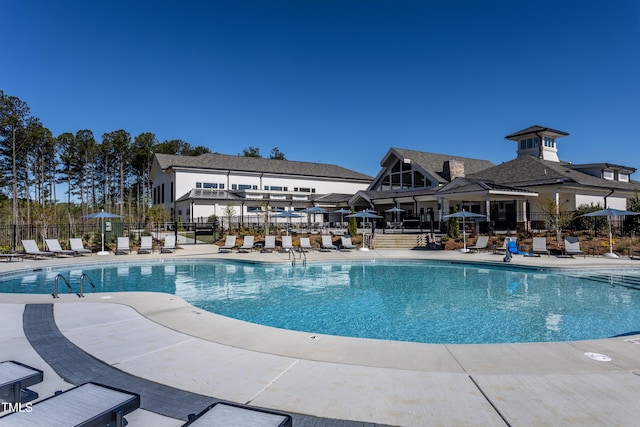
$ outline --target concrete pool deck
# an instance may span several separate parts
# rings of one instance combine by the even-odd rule
[[[338,337],[276,329],[230,319],[197,309],[173,295],[150,293],[114,293],[86,294],[86,298],[61,293],[58,300],[45,295],[0,294],[0,360],[17,360],[45,371],[45,382],[32,388],[43,398],[73,385],[65,382],[33,348],[22,329],[26,304],[52,304],[56,325],[64,337],[97,360],[134,376],[206,396],[319,418],[298,418],[298,425],[488,426],[581,425],[634,426],[638,424],[637,403],[640,399],[640,335],[606,339],[556,343],[469,345],[422,344]],[[131,255],[0,262],[0,272],[95,263],[146,260],[159,263],[164,259],[227,259],[267,262],[289,262],[287,253],[214,253],[212,245],[187,246],[173,254]],[[488,253],[467,254],[451,251],[376,250],[345,252],[308,252],[307,261],[353,259],[436,259],[502,263],[502,256]],[[514,257],[512,265],[570,268],[640,268],[640,260],[596,258]],[[186,420],[159,415],[147,410],[138,410],[126,417],[131,425],[179,426]],[[587,353],[605,354],[611,361],[602,361],[588,357]]]

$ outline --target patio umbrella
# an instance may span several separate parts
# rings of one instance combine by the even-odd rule
[[[308,225],[309,227],[310,223],[310,214],[314,214],[314,223],[315,221],[315,214],[328,212],[327,209],[320,207],[314,206],[301,210],[301,212],[307,213]]]
[[[351,211],[347,209],[343,208],[341,208],[333,212],[341,214],[341,224],[343,227],[344,219],[344,214],[348,214],[352,212]]]
[[[607,218],[609,233],[609,246],[610,250],[609,253],[604,254],[605,257],[618,258],[617,254],[613,253],[612,237],[611,216],[628,216],[637,215],[640,213],[631,211],[614,209],[612,208],[609,208],[581,215],[583,217],[589,217],[606,216]]]
[[[349,218],[361,218],[366,220],[367,218],[372,219],[378,219],[383,217],[381,216],[376,214],[371,211],[367,210],[365,210],[360,212],[349,215],[346,216]],[[362,248],[364,251],[364,229],[363,232],[363,237]]]
[[[475,218],[484,218],[486,215],[478,214],[466,211],[463,209],[462,211],[447,215],[442,217],[446,219],[453,218],[462,218],[463,222],[463,242],[464,247],[460,252],[469,252],[466,245],[466,231],[465,222],[466,218],[472,219]]]
[[[392,213],[394,214],[395,218],[395,222],[397,222],[397,213],[401,212],[405,212],[405,210],[397,207],[395,207],[385,210],[385,212]]]
[[[122,216],[103,211],[102,211],[80,217],[82,218],[86,218],[90,219],[97,218],[101,219],[101,233],[102,239],[101,251],[96,254],[99,255],[108,255],[108,252],[104,248],[104,218],[122,218]]]
[[[273,216],[276,218],[288,218],[286,232],[287,237],[288,235],[290,223],[291,218],[299,218],[302,216],[291,211],[285,211]]]

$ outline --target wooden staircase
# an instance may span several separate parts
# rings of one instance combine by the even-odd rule
[[[410,249],[418,247],[425,247],[427,242],[427,234],[376,234],[374,242],[375,249]]]

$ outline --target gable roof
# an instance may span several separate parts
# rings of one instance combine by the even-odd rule
[[[495,165],[490,161],[458,156],[425,152],[398,148],[390,148],[389,152],[385,158],[386,160],[390,154],[394,153],[401,158],[410,160],[439,181],[442,184],[449,182],[445,179],[443,171],[445,162],[451,160],[463,162],[465,175],[475,173]]]
[[[489,180],[495,183],[518,187],[538,185],[565,184],[564,183],[611,189],[617,189],[633,191],[640,189],[640,184],[633,182],[623,182],[605,179],[587,174],[572,168],[570,163],[550,161],[531,156],[522,156],[515,159],[470,175],[473,178]]]
[[[183,156],[163,154],[154,154],[159,166],[163,171],[171,168],[192,169],[203,169],[231,171],[255,172],[279,175],[295,175],[325,178],[334,178],[370,182],[373,177],[340,166],[328,164],[283,160],[227,155],[212,153],[208,153],[197,156]]]

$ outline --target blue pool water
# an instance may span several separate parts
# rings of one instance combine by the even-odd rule
[[[100,292],[127,291],[154,291],[174,294],[202,309],[241,320],[275,327],[321,334],[431,343],[486,343],[562,341],[602,338],[640,331],[640,270],[625,271],[625,276],[613,272],[595,273],[511,269],[486,265],[415,261],[358,261],[334,263],[310,263],[306,265],[258,264],[211,261],[165,262],[138,264],[120,264],[105,266],[86,266],[76,269],[25,272],[0,277],[0,291],[11,293],[51,293],[55,275],[62,272],[76,292],[81,274],[87,273]],[[61,284],[60,293],[66,288]]]

